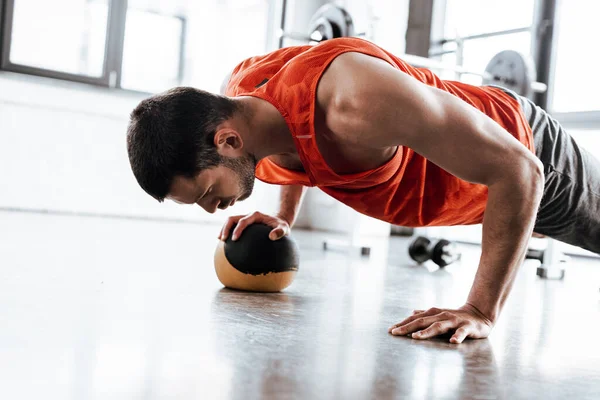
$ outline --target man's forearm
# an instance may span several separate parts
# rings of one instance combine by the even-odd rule
[[[281,186],[279,211],[277,216],[286,220],[291,227],[295,222],[305,191],[305,187],[300,185],[284,185]]]
[[[506,180],[489,186],[488,199],[483,224],[482,253],[479,266],[467,303],[475,307],[494,323],[497,319],[511,289],[517,272],[524,259],[529,239],[533,230],[538,208],[543,192],[544,178],[535,171],[517,180]]]

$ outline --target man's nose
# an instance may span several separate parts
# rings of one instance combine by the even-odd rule
[[[200,207],[201,207],[206,211],[211,214],[215,213],[218,205],[218,200],[216,199],[212,199],[209,201],[206,200],[199,203]]]

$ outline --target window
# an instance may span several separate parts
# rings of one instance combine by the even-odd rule
[[[34,0],[6,0],[3,18],[2,69],[37,74],[99,84],[107,84],[105,69],[105,52],[108,27],[109,0],[67,0],[48,2],[42,2]]]
[[[243,58],[264,53],[275,43],[276,22],[273,17],[276,0],[247,0],[243,2],[231,0],[208,0],[204,1],[186,0],[160,1],[156,0],[5,0],[5,12],[0,17],[2,36],[0,69],[17,72],[144,92],[159,92],[178,85],[192,85],[216,92],[224,76]]]
[[[277,44],[277,37],[276,33],[279,22],[274,16],[275,0],[213,0],[190,3],[189,26],[189,37],[197,40],[188,41],[187,48],[186,73],[184,77],[184,83],[214,92],[218,92],[224,77],[242,60],[249,57],[266,53],[270,49],[274,49]]]
[[[600,111],[600,98],[597,94],[600,90],[600,81],[595,78],[600,61],[600,55],[593,43],[600,35],[600,24],[598,24],[598,13],[600,13],[600,2],[574,2],[560,1],[556,14],[557,16],[558,28],[556,37],[555,62],[551,108],[553,112],[573,112]]]
[[[158,92],[180,84],[183,77],[184,44],[185,26],[186,20],[184,16],[169,15],[163,12],[139,8],[133,8],[130,3],[127,13],[125,28],[121,82],[121,87],[134,90],[152,92]]]
[[[182,76],[182,58],[185,33],[185,18],[177,15],[142,9],[139,1],[110,0],[60,0],[50,1],[28,0],[7,0],[4,20],[3,69],[112,87],[123,88],[147,92],[162,90],[180,84]]]
[[[37,68],[96,77],[101,77],[103,73],[104,58],[109,4],[107,0],[96,0],[92,1],[78,0],[67,0],[60,2],[41,2],[37,0],[18,0],[13,3],[12,26],[10,49],[8,59],[11,63]]]
[[[529,26],[532,24],[534,12],[534,0],[505,0],[501,2],[490,0],[446,0],[445,29],[445,37],[468,36],[491,32],[507,30]]]
[[[535,7],[535,0],[512,0],[500,2],[487,0],[446,0],[443,35],[446,42],[441,46],[431,48],[431,55],[439,54],[444,62],[451,64],[462,65],[466,70],[482,73],[493,56],[499,52],[507,49],[519,51],[525,55],[530,55],[532,38],[529,30],[533,22]],[[481,84],[481,77],[476,75],[462,75],[461,80],[474,84]],[[452,78],[453,73],[447,71],[439,74],[445,78]]]

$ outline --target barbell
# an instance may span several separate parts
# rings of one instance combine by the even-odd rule
[[[342,7],[332,4],[326,4],[318,9],[309,22],[309,30],[311,41],[318,42],[333,38],[344,37],[350,37],[355,35],[353,21],[351,15]]]
[[[542,93],[547,91],[547,85],[536,81],[536,70],[532,58],[514,50],[504,50],[495,55],[488,63],[483,72],[470,70],[463,67],[446,63],[433,59],[406,54],[399,57],[415,67],[451,71],[460,74],[465,74],[481,76],[483,85],[497,85],[513,91],[522,96],[529,97],[534,93]],[[280,36],[315,44],[333,38],[356,36],[351,15],[342,7],[332,4],[326,4],[318,9],[309,21],[309,35],[281,32]]]

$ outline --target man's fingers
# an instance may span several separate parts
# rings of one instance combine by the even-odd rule
[[[242,216],[229,217],[226,223],[223,227],[219,236],[219,239],[224,241],[225,240],[226,240],[229,235],[231,229],[233,225],[239,221],[242,217]]]
[[[428,327],[433,324],[439,320],[443,320],[444,318],[437,315],[432,316],[419,318],[418,318],[408,324],[397,327],[391,330],[392,335],[406,335]]]
[[[284,230],[281,228],[277,228],[275,229],[274,229],[270,232],[269,237],[272,241],[278,240],[284,236]]]
[[[390,334],[394,329],[410,323],[419,318],[438,314],[442,311],[436,308],[432,308],[426,311],[420,310],[415,310],[411,316],[406,318],[402,321],[394,325],[387,330]]]
[[[412,334],[412,337],[416,339],[426,339],[443,334],[447,332],[451,329],[456,327],[456,322],[449,320],[445,320],[443,321],[438,321],[432,324],[427,328],[420,331]]]
[[[230,231],[234,224],[237,224],[235,228],[231,234],[234,241],[238,239],[246,228],[250,225],[257,223],[263,223],[273,228],[268,237],[272,240],[277,240],[288,234],[290,229],[288,223],[282,223],[282,219],[273,217],[257,212],[244,216],[240,216],[230,217],[228,221],[225,225],[219,237],[221,240],[225,240],[228,236]]]
[[[469,333],[469,330],[467,326],[461,326],[463,327],[458,328],[450,340],[451,343],[461,343],[465,340]]]
[[[392,335],[410,335],[416,339],[428,339],[432,337],[442,335],[450,332],[450,343],[461,343],[467,338],[471,338],[475,339],[487,337],[493,325],[485,317],[473,311],[467,310],[462,307],[458,310],[442,310],[435,308],[430,309],[426,311],[415,310],[412,316],[399,324],[394,325],[389,331]]]
[[[395,324],[388,329],[388,332],[391,333],[396,329],[411,322],[417,318],[413,315],[414,316],[409,317],[402,321],[396,324]]]
[[[274,229],[270,232],[269,237],[272,240],[278,240],[285,236],[285,235],[289,234],[289,229],[288,227],[283,225],[279,225],[278,227]]]
[[[247,226],[257,222],[262,214],[256,212],[253,213],[248,215],[242,218],[238,221],[237,225],[232,234],[232,240],[237,240],[241,235],[243,231]]]
[[[408,324],[419,318],[423,317],[422,316],[418,316],[418,314],[414,314],[414,312],[411,316],[396,324],[395,324],[388,329],[388,333],[389,331],[390,333],[395,329]]]

